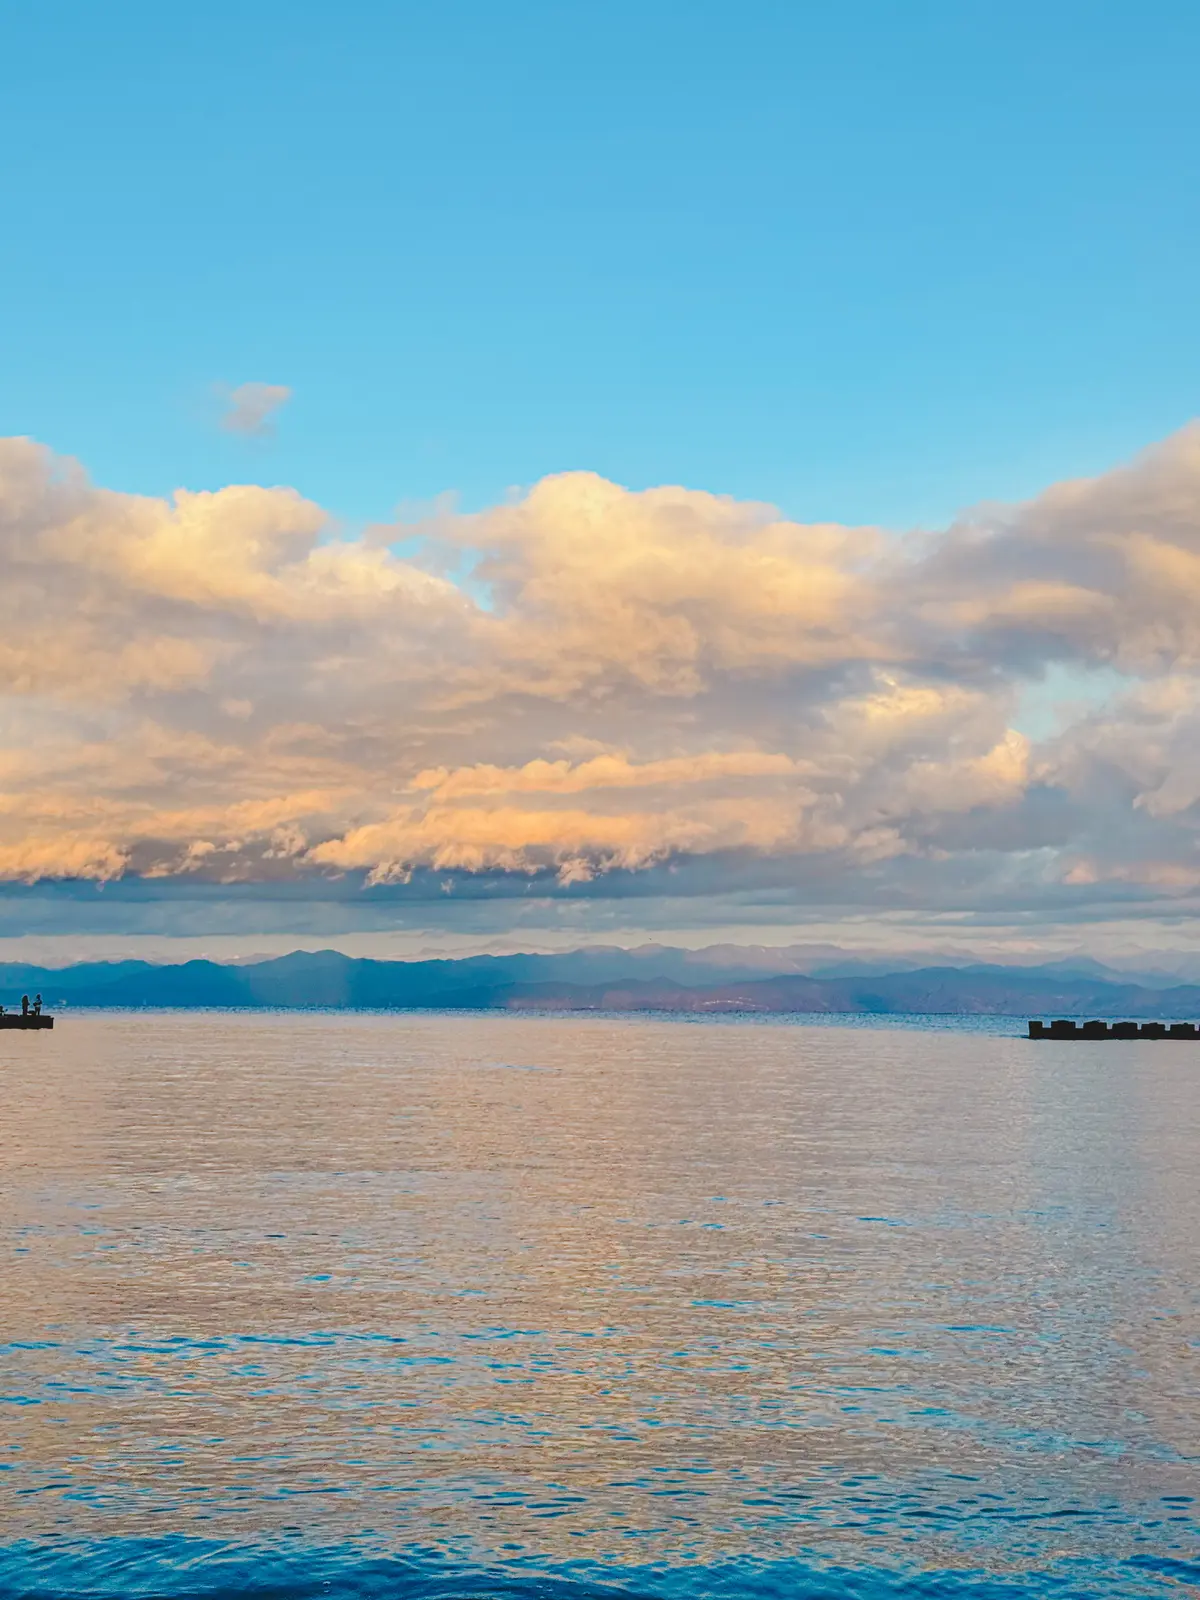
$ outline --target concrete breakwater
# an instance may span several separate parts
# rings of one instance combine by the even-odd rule
[[[1200,1040],[1200,1026],[1194,1023],[1182,1022],[1175,1023],[1116,1021],[1110,1024],[1102,1020],[1076,1022],[1069,1019],[1058,1019],[1048,1023],[1038,1020],[1029,1020],[1027,1036],[1031,1039],[1066,1040],[1135,1039]]]

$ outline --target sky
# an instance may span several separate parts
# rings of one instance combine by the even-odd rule
[[[0,951],[241,951],[323,943],[395,953],[666,938],[1007,954],[1190,950],[1200,888],[1196,591],[1200,589],[1200,242],[1196,8],[1168,3],[560,4],[83,3],[0,6],[0,893]]]

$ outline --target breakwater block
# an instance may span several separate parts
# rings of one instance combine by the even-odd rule
[[[53,1028],[55,1018],[49,1014],[23,1014],[18,1012],[10,1013],[0,1013],[0,1029],[27,1030],[36,1030]]]
[[[1029,1039],[1048,1040],[1158,1039],[1200,1041],[1200,1025],[1187,1022],[1174,1023],[1117,1021],[1110,1024],[1101,1020],[1077,1022],[1069,1019],[1058,1019],[1047,1023],[1040,1020],[1030,1020],[1028,1026]]]

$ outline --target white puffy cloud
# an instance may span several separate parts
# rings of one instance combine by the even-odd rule
[[[343,540],[323,510],[288,490],[241,486],[161,500],[103,491],[75,465],[26,440],[0,441],[0,877],[255,880],[346,873],[400,885],[414,872],[494,873],[627,893],[630,875],[670,870],[680,883],[787,881],[829,901],[945,904],[967,894],[1013,907],[1100,896],[1179,897],[1200,883],[1200,433],[1190,428],[1132,464],[1089,481],[1056,485],[1026,505],[977,511],[941,534],[916,536],[786,520],[771,508],[673,487],[634,493],[585,472],[547,478],[513,504]],[[1118,685],[1099,707],[1085,698],[1055,737],[1033,744],[1013,723],[1023,693],[1057,663]]]
[[[914,575],[914,617],[937,634],[956,636],[960,647],[1009,665],[1060,660],[1109,663],[1136,674],[1194,668],[1200,661],[1200,425],[1190,425],[1132,463],[1092,479],[1058,483],[1030,503],[1013,508],[985,508],[930,543]]]

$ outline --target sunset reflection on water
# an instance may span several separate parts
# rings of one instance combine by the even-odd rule
[[[393,1555],[416,1549],[465,1562],[717,1572],[738,1561],[1024,1576],[1080,1567],[1093,1589],[1155,1594],[1194,1544],[1196,1299],[1200,1082],[1190,1052],[1151,1045],[1046,1047],[996,1035],[761,1024],[461,1016],[67,1015],[53,1034],[4,1038],[0,1182],[5,1271],[0,1540],[13,1562],[64,1538],[76,1552],[169,1535]]]

